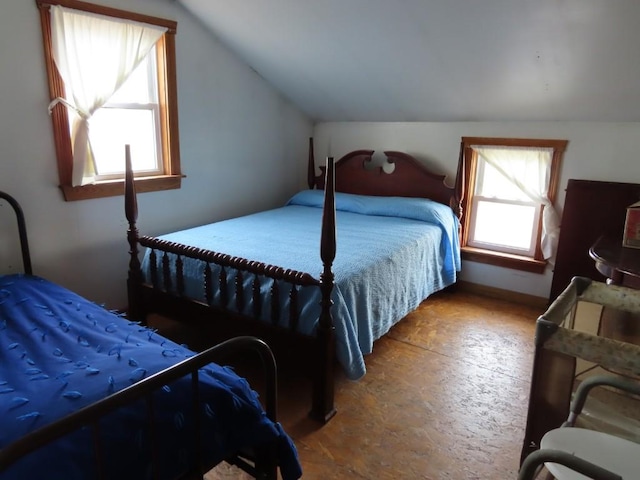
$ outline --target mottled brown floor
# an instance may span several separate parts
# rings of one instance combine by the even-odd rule
[[[279,391],[279,417],[285,429],[292,437],[298,449],[305,479],[515,479],[524,431],[532,360],[535,319],[542,312],[530,307],[461,292],[435,294],[375,344],[373,353],[366,358],[367,374],[357,382],[347,380],[338,370],[336,389],[337,416],[322,427],[307,418],[309,383],[292,372],[281,371]],[[227,466],[208,473],[207,479],[249,478]]]

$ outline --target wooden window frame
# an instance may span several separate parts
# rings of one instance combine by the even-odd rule
[[[475,189],[477,165],[477,153],[472,150],[471,145],[544,148],[553,148],[549,186],[547,194],[551,203],[555,205],[557,191],[563,154],[568,144],[568,140],[476,137],[462,137],[462,143],[464,166],[464,186],[462,210],[463,210],[461,243],[462,257],[466,260],[535,273],[543,273],[548,263],[543,257],[540,245],[540,238],[542,230],[542,212],[544,207],[540,208],[538,235],[534,256],[519,255],[469,246],[468,244],[471,218],[471,211]]]
[[[49,85],[50,98],[66,97],[65,87],[53,60],[52,51],[50,6],[57,5],[78,10],[165,27],[167,31],[158,42],[156,46],[157,58],[161,143],[164,171],[164,175],[144,176],[136,177],[136,188],[138,192],[146,192],[181,188],[180,152],[179,148],[175,36],[178,22],[75,0],[36,0],[40,13],[46,67]],[[60,103],[51,111],[60,188],[66,201],[71,201],[122,195],[124,191],[124,179],[95,181],[92,185],[72,186],[73,157],[67,109]]]

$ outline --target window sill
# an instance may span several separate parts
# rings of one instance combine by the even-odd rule
[[[124,179],[120,180],[104,181],[93,184],[75,187],[68,185],[61,185],[60,188],[63,193],[65,201],[75,201],[89,199],[123,195],[124,193]],[[135,179],[136,191],[138,193],[175,189],[180,188],[183,175],[165,175],[167,176],[146,177]]]
[[[507,268],[541,274],[545,271],[547,263],[545,260],[536,260],[529,257],[522,256],[498,252],[466,246],[461,248],[462,258],[465,260],[488,264]]]

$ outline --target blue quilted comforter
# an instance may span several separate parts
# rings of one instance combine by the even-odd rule
[[[365,372],[364,356],[372,351],[374,341],[383,335],[397,322],[413,310],[429,295],[454,283],[460,267],[458,221],[450,207],[422,198],[376,197],[336,193],[337,252],[333,268],[335,279],[332,313],[336,330],[336,355],[349,377],[358,380]],[[299,192],[280,208],[189,229],[161,236],[165,240],[198,247],[307,273],[318,278],[323,268],[319,255],[323,191],[308,190]],[[313,334],[320,312],[320,293],[316,288],[302,292],[302,306],[300,332]],[[203,284],[204,268],[201,263],[184,259],[186,295],[199,300],[204,300]],[[264,311],[269,312],[269,285],[264,284]],[[149,282],[149,251],[142,264]],[[286,305],[281,323],[288,323]],[[245,298],[251,298],[249,289]],[[160,258],[157,265],[161,272]],[[287,302],[285,292],[282,301]]]
[[[151,330],[131,322],[57,285],[35,276],[9,275],[0,277],[0,449],[22,436],[59,418],[193,355],[191,351],[170,341]],[[190,464],[192,453],[188,444],[195,421],[201,424],[204,447],[203,455],[211,464],[218,463],[240,448],[274,440],[278,443],[281,472],[285,479],[298,479],[301,473],[294,445],[279,425],[272,422],[265,416],[256,394],[245,381],[227,367],[211,364],[200,370],[200,393],[202,401],[198,414],[191,409],[190,377],[171,383],[154,394],[155,438],[151,439],[145,424],[146,407],[144,402],[118,410],[101,422],[102,437],[106,444],[105,462],[109,469],[106,479],[149,478],[151,440],[155,442],[163,478],[174,478]],[[81,429],[28,456],[0,474],[0,479],[60,478],[65,480],[94,478],[90,430]]]

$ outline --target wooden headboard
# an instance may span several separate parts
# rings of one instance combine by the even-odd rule
[[[369,165],[372,161],[373,150],[356,150],[348,153],[335,162],[335,191],[339,192],[363,195],[411,197],[427,198],[449,206],[460,217],[461,213],[462,183],[463,176],[460,171],[463,164],[459,164],[457,177],[452,188],[445,183],[446,176],[432,173],[421,163],[409,154],[396,151],[384,151],[390,172],[385,171],[384,166],[373,167]],[[325,181],[325,167],[320,165],[321,175],[315,176],[315,164],[312,139],[310,139],[309,151],[308,180],[309,188],[323,189]]]

